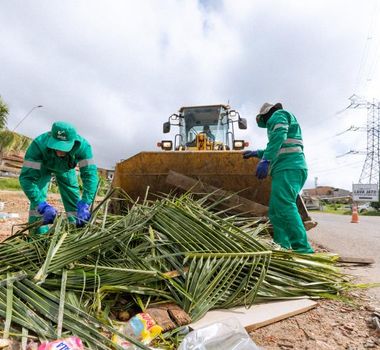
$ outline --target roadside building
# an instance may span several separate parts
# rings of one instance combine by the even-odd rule
[[[317,186],[319,187],[308,189],[304,189],[302,195],[304,202],[308,198],[312,197],[316,199],[321,200],[328,202],[347,203],[351,202],[352,194],[350,191],[344,189],[327,186]]]

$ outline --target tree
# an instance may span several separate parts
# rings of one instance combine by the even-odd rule
[[[0,165],[1,165],[5,153],[13,151],[17,152],[20,151],[25,151],[29,145],[31,141],[31,139],[27,137],[11,131],[6,128],[9,111],[8,105],[4,101],[0,95]]]
[[[9,109],[7,105],[0,96],[0,130],[4,129],[6,127],[8,115],[9,113]]]
[[[380,201],[376,202],[372,202],[371,205],[372,207],[378,210],[380,210]]]

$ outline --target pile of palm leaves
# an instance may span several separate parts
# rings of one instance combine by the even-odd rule
[[[0,317],[6,321],[0,324],[4,337],[19,337],[25,343],[27,338],[51,339],[70,334],[79,336],[88,348],[97,349],[119,348],[109,340],[109,334],[115,332],[113,325],[115,310],[140,307],[143,311],[148,305],[167,301],[176,303],[188,313],[194,321],[200,318],[209,310],[215,308],[227,308],[240,305],[249,306],[260,300],[335,296],[348,286],[347,279],[336,269],[333,256],[327,255],[301,255],[275,248],[265,236],[267,226],[234,216],[227,216],[225,212],[216,211],[216,204],[207,204],[207,197],[196,200],[187,195],[176,198],[168,197],[139,204],[135,203],[122,215],[109,214],[108,196],[95,211],[91,223],[82,229],[74,228],[59,216],[48,235],[30,238],[23,230],[0,244]],[[143,345],[135,341],[136,345],[144,349]]]

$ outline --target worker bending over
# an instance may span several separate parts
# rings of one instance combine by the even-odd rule
[[[43,235],[49,228],[46,224],[52,224],[57,214],[57,210],[53,206],[46,202],[49,183],[53,175],[56,179],[64,206],[69,222],[76,223],[77,227],[82,227],[91,218],[90,207],[96,194],[98,182],[97,168],[93,161],[93,156],[91,146],[84,138],[79,135],[71,124],[64,122],[55,122],[50,132],[46,132],[34,139],[26,152],[19,180],[23,190],[30,201],[29,224],[42,219],[43,225],[36,232]],[[79,167],[80,175],[83,185],[83,191],[81,196],[75,166]]]
[[[258,126],[262,128],[267,128],[268,142],[265,150],[246,151],[242,154],[244,158],[256,157],[261,159],[256,170],[256,176],[260,179],[266,178],[269,172],[272,178],[272,185],[269,206],[269,218],[274,230],[273,240],[286,249],[291,249],[300,253],[314,253],[307,239],[306,231],[296,205],[297,196],[301,190],[307,178],[307,167],[303,150],[303,144],[301,130],[296,118],[293,114],[283,109],[281,103],[273,105],[265,102],[256,118]]]

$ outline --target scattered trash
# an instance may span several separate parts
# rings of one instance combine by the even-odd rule
[[[374,312],[372,320],[374,328],[376,329],[376,334],[380,336],[380,315],[378,313]]]
[[[128,311],[124,310],[119,312],[118,317],[119,320],[124,322],[128,321],[131,317],[130,313]]]
[[[228,350],[259,350],[259,349],[239,322],[234,318],[230,318],[219,322],[216,322],[189,333],[184,339],[180,345],[179,350],[221,350],[219,349]]]
[[[27,348],[25,349],[30,350],[38,350],[38,348],[40,344],[37,342],[33,340],[30,340],[27,345]]]
[[[176,329],[177,327],[187,325],[192,322],[191,317],[178,305],[174,303],[162,303],[150,306],[144,311],[147,313],[155,320],[156,324],[160,326],[163,330],[165,332]]]
[[[3,349],[9,347],[9,346],[11,342],[9,339],[0,339],[0,349]]]
[[[156,323],[150,315],[146,313],[139,313],[131,318],[129,321],[120,325],[117,330],[121,333],[125,335],[140,341],[144,344],[147,345],[162,332],[162,328],[156,324]],[[130,350],[139,348],[129,342],[115,334],[112,336],[112,341],[116,344],[120,345],[122,348]]]
[[[18,217],[20,217],[18,213],[12,213],[0,212],[0,221],[4,221],[8,219],[20,218]]]
[[[56,341],[46,342],[42,343],[38,348],[38,350],[84,350],[84,348],[81,339],[77,337],[73,336],[71,337],[62,339],[54,340]]]

